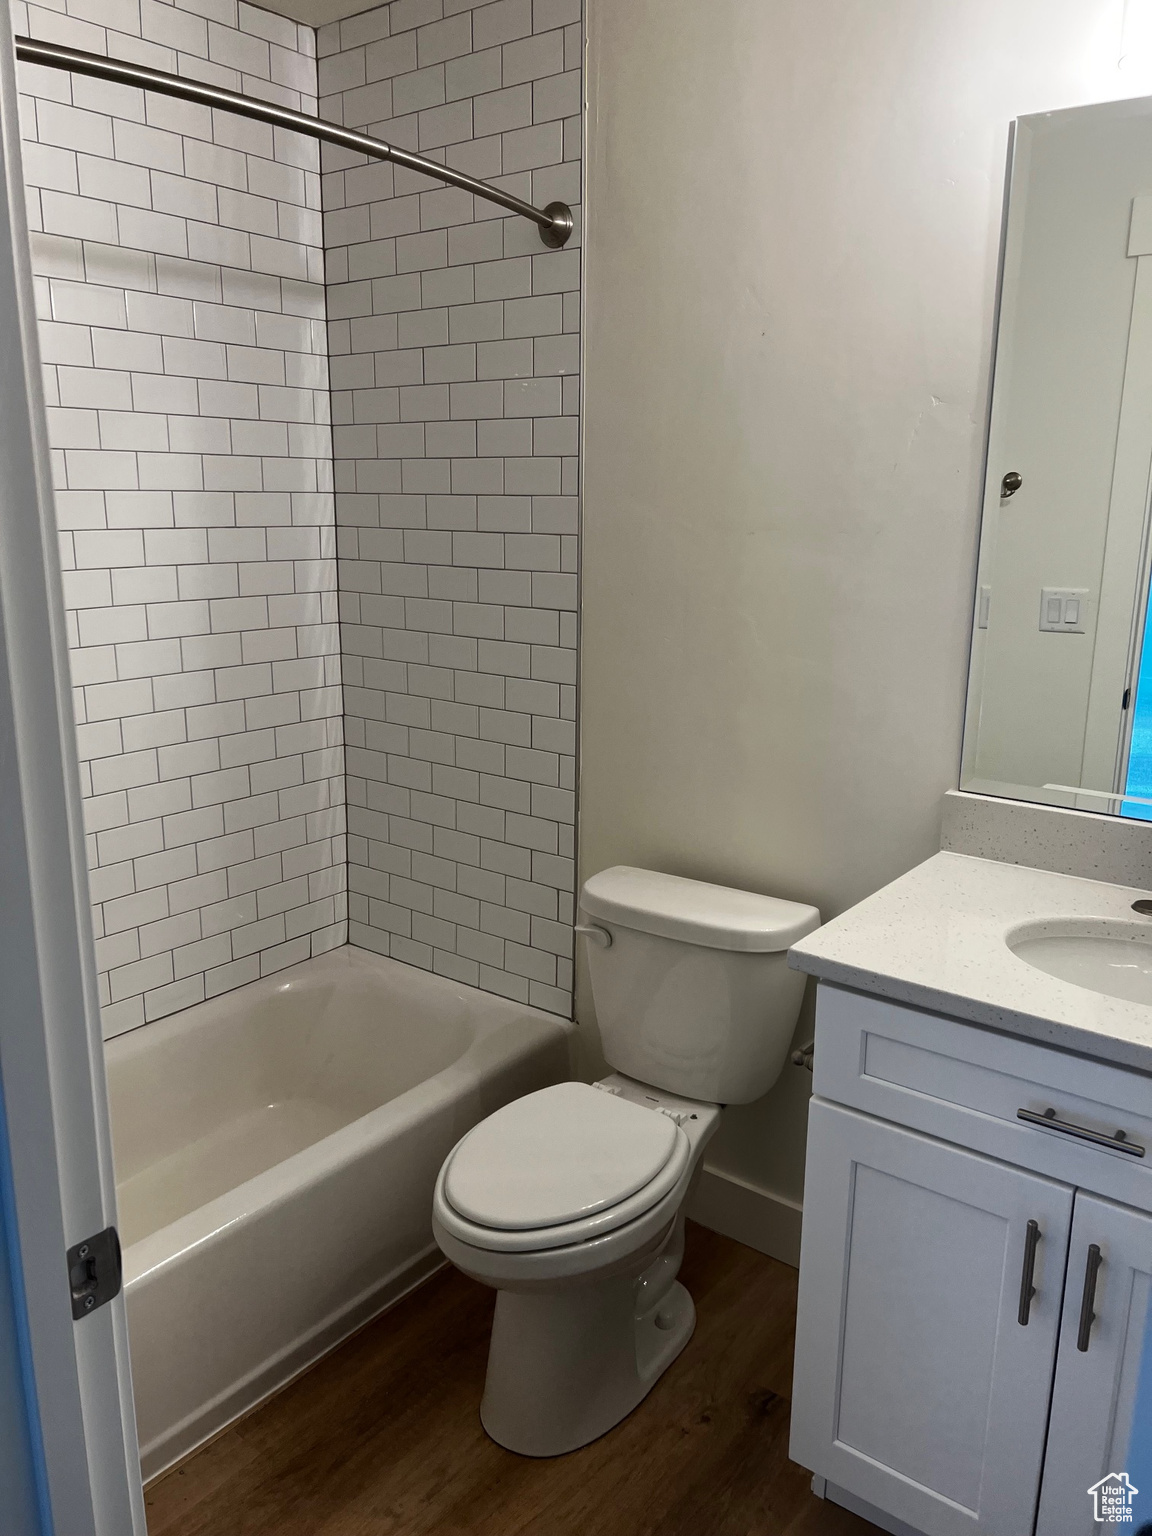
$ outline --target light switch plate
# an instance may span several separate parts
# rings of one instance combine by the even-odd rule
[[[1068,589],[1046,588],[1041,591],[1039,627],[1041,631],[1055,633],[1082,634],[1086,632],[1087,612],[1090,594],[1089,589]]]

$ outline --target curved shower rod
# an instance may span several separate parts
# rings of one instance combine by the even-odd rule
[[[380,160],[404,166],[484,198],[534,222],[546,247],[561,248],[571,236],[574,224],[571,208],[563,202],[551,202],[542,210],[517,197],[476,178],[368,135],[291,109],[260,101],[224,88],[191,80],[160,70],[24,36],[15,37],[16,56],[20,60],[150,90],[298,132]]]

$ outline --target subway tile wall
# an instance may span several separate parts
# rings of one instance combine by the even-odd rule
[[[318,158],[315,143],[223,113],[60,72],[21,65],[24,148],[77,716],[105,1034],[116,1034],[344,942],[346,935],[342,720]],[[60,0],[59,5],[16,5],[17,31],[186,73],[312,112],[316,111],[315,33],[237,0]]]
[[[325,146],[323,189],[347,761],[350,938],[357,944],[565,1015],[571,1012],[574,864],[580,293],[579,235],[558,253],[543,248],[534,226],[462,191]],[[493,181],[540,206],[556,198],[579,205],[581,168],[581,22],[579,0],[394,0],[318,31],[320,113]]]

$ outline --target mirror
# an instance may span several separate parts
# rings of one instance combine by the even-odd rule
[[[1135,100],[1024,117],[1015,124],[1012,143],[961,785],[964,789],[1152,820],[1152,639],[1149,630],[1150,500],[1152,461],[1152,100]]]

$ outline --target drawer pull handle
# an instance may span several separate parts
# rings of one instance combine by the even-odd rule
[[[1018,1311],[1018,1324],[1027,1327],[1029,1322],[1031,1301],[1036,1294],[1034,1277],[1036,1250],[1042,1235],[1039,1225],[1034,1219],[1027,1222]]]
[[[1088,1352],[1092,1325],[1095,1320],[1094,1304],[1098,1273],[1103,1261],[1100,1246],[1093,1244],[1088,1247],[1077,1339],[1077,1351]]]
[[[1059,1131],[1074,1138],[1141,1158],[1145,1156],[1145,1147],[1128,1140],[1124,1130],[1118,1130],[1111,1136],[1058,1118],[1054,1108],[1046,1109],[1042,1114],[1020,1107],[1017,1111],[1017,1118],[1026,1123]]]

